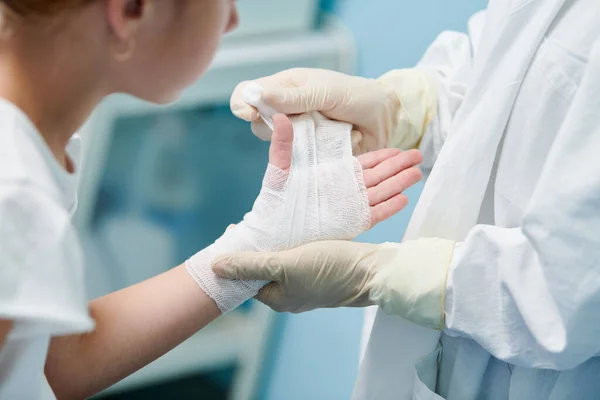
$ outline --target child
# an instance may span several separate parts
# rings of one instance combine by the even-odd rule
[[[0,39],[0,227],[0,398],[39,399],[88,397],[127,376],[173,348],[220,315],[224,309],[213,294],[209,295],[199,288],[198,274],[206,274],[211,270],[180,266],[149,280],[85,304],[81,248],[69,219],[76,207],[76,189],[81,162],[79,136],[73,135],[102,99],[111,93],[124,92],[152,102],[164,104],[177,99],[182,90],[197,79],[207,68],[223,34],[235,28],[238,19],[234,0],[0,0],[2,20]],[[420,179],[415,165],[421,161],[418,153],[383,150],[359,157],[369,200],[371,223],[377,223],[403,208],[407,200],[399,191]],[[279,115],[276,119],[269,162],[284,173],[289,169],[292,157],[292,126],[286,117]],[[401,185],[381,185],[394,177]]]

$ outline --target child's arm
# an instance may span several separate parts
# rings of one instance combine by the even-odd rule
[[[90,303],[90,312],[96,323],[96,330],[87,334],[52,338],[45,370],[46,376],[58,399],[79,399],[88,397],[124,378],[172,349],[219,316],[220,312],[215,303],[201,290],[187,272],[184,266],[180,266],[147,281],[97,299]],[[203,349],[198,349],[200,358]]]

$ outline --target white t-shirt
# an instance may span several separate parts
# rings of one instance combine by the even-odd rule
[[[70,218],[75,208],[81,149],[80,138],[76,135],[70,140],[67,150],[76,170],[74,174],[69,173],[58,163],[35,127],[25,114],[11,103],[0,99],[0,319],[14,320],[14,326],[0,352],[0,399],[55,399],[44,375],[44,366],[51,336],[79,333],[93,329],[94,323],[89,315],[84,285],[82,252]]]

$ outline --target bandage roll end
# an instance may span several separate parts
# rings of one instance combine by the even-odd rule
[[[263,88],[259,84],[254,82],[251,82],[243,88],[243,97],[245,102],[257,109],[262,119],[269,127],[272,131],[274,129],[273,120],[273,116],[278,113],[263,100]],[[263,138],[266,139],[271,139],[269,138]]]

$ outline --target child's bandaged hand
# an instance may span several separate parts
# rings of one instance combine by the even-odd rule
[[[270,150],[269,165],[263,182],[263,186],[251,212],[247,214],[241,223],[229,230],[211,246],[191,258],[187,263],[188,270],[200,286],[217,304],[223,312],[229,311],[256,294],[266,282],[250,281],[230,281],[217,277],[212,271],[210,265],[215,256],[240,251],[279,251],[322,240],[344,240],[351,239],[404,208],[408,200],[402,192],[420,180],[421,176],[416,165],[422,161],[419,151],[401,152],[395,149],[384,149],[354,158],[352,154],[349,124],[331,121],[315,112],[290,119],[280,114],[274,118],[275,127]]]
[[[406,206],[408,200],[403,193],[406,189],[420,181],[421,173],[417,166],[422,162],[422,157],[419,151],[411,150],[404,152],[394,148],[389,148],[362,154],[356,158],[362,170],[362,180],[366,186],[368,202],[370,207],[371,227],[400,211]],[[270,148],[269,163],[274,166],[284,171],[288,172],[292,162],[293,126],[288,118],[280,114],[274,118],[276,127]]]

